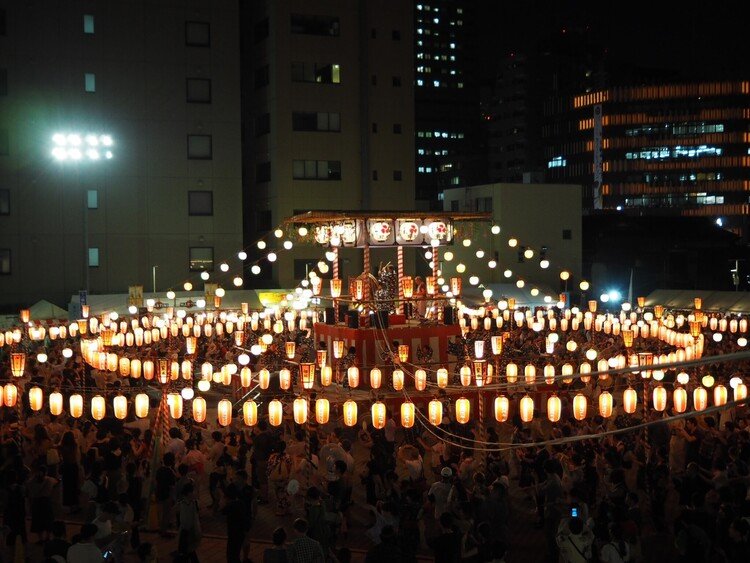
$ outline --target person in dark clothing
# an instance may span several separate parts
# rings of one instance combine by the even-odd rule
[[[163,464],[158,468],[155,476],[156,486],[155,496],[160,508],[160,534],[166,535],[172,522],[172,513],[174,494],[173,490],[177,480],[176,474],[174,469],[175,459],[175,455],[169,452],[163,456]]]
[[[381,542],[369,549],[366,555],[365,563],[378,563],[383,562],[396,563],[400,563],[403,559],[401,551],[396,541],[396,534],[394,528],[390,525],[385,525],[381,531],[380,536]]]
[[[46,542],[43,552],[45,557],[50,558],[57,555],[65,559],[71,544],[66,538],[66,527],[64,522],[60,521],[54,521],[52,527],[52,539]]]
[[[239,498],[237,489],[234,484],[230,484],[226,489],[225,493],[227,501],[222,511],[226,517],[227,529],[227,540],[226,555],[228,563],[241,563],[240,554],[248,528],[247,522],[248,518],[248,512],[245,503]]]
[[[429,543],[432,548],[435,556],[434,563],[456,563],[460,561],[461,545],[461,536],[454,523],[452,514],[446,512],[441,515],[439,519],[440,530],[438,535]]]

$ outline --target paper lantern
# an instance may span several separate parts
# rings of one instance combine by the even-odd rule
[[[514,363],[509,363],[506,367],[506,379],[508,383],[516,383],[518,376],[518,366]]]
[[[203,380],[209,381],[212,379],[213,371],[213,365],[208,362],[204,362],[201,367],[201,375]]]
[[[287,341],[285,344],[285,351],[287,359],[292,359],[295,357],[296,351],[296,343],[293,341]]]
[[[631,348],[633,344],[634,336],[634,331],[629,329],[623,329],[621,333],[623,340],[624,346],[627,348]]]
[[[452,294],[456,297],[460,295],[462,288],[462,279],[459,277],[451,277],[450,280],[450,286]]]
[[[409,359],[409,346],[404,344],[398,346],[398,352],[399,360],[402,362],[407,362]]]
[[[394,390],[399,391],[403,389],[404,383],[404,372],[399,369],[395,369],[392,374],[392,385]]]
[[[169,393],[167,396],[167,403],[169,408],[170,416],[174,419],[181,419],[183,412],[183,401],[182,396],[178,393]]]
[[[548,398],[547,405],[547,413],[548,419],[552,422],[559,422],[561,415],[561,403],[560,399],[555,395],[553,395]]]
[[[358,367],[354,366],[350,366],[347,371],[347,377],[348,383],[350,388],[355,388],[359,386],[359,371]]]
[[[269,423],[273,426],[280,426],[282,422],[283,418],[283,404],[277,399],[272,399],[268,404],[268,411]]]
[[[340,297],[341,293],[342,285],[342,280],[338,278],[334,278],[330,280],[330,289],[331,297],[335,299]]]
[[[98,421],[103,419],[106,413],[106,403],[104,397],[100,395],[95,395],[91,400],[91,416],[93,419]]]
[[[326,365],[327,355],[327,351],[325,350],[317,350],[316,353],[316,359],[318,367],[321,368],[325,366]]]
[[[455,401],[455,413],[456,421],[462,424],[466,424],[470,418],[471,404],[469,400],[463,397],[460,398]]]
[[[250,367],[244,366],[240,371],[240,383],[243,388],[249,388],[252,384],[252,373]]]
[[[425,281],[426,291],[427,295],[435,295],[437,291],[437,278],[434,276],[426,276]]]
[[[375,429],[381,429],[385,427],[386,421],[386,408],[385,404],[379,401],[377,401],[372,404],[371,409],[372,424]]]
[[[152,380],[154,377],[154,365],[153,361],[149,360],[145,360],[143,363],[143,375],[144,379],[148,380]]]
[[[721,406],[727,404],[728,393],[727,389],[724,385],[720,384],[714,388],[714,406]]]
[[[269,388],[270,382],[270,373],[268,369],[264,368],[259,371],[258,376],[258,384],[261,390],[265,390]]]
[[[371,388],[376,389],[380,388],[382,383],[382,373],[379,368],[375,367],[370,370],[370,384]]]
[[[474,355],[476,359],[482,359],[484,355],[484,341],[482,340],[476,340],[474,343]]]
[[[279,387],[283,390],[288,390],[291,385],[291,374],[290,370],[286,368],[279,369],[278,381],[279,379]]]
[[[30,320],[30,310],[28,309],[21,309],[20,312],[20,318],[23,323],[28,323]]]
[[[418,391],[424,391],[426,387],[427,377],[426,371],[423,369],[417,369],[414,374],[414,379],[415,389]]]
[[[666,408],[667,400],[667,393],[665,388],[661,386],[657,386],[653,391],[653,409],[659,412],[663,412]]]
[[[300,382],[303,388],[308,390],[314,388],[315,378],[315,364],[311,362],[301,362],[300,365]],[[282,387],[282,389],[287,389],[290,387]]]
[[[69,413],[71,417],[76,418],[80,418],[83,413],[83,399],[82,395],[78,394],[72,394],[69,398]]]
[[[138,359],[130,359],[130,377],[134,379],[140,378],[142,373],[142,362]]]
[[[345,342],[342,340],[333,340],[333,353],[335,359],[341,359],[344,354],[344,350]]]
[[[520,400],[519,407],[519,411],[522,422],[529,422],[533,420],[534,412],[534,403],[532,398],[528,394]]]
[[[437,426],[442,423],[443,415],[443,405],[438,399],[434,399],[429,402],[428,407],[428,419],[432,424]]]
[[[436,381],[439,388],[443,389],[447,387],[449,379],[449,371],[445,368],[438,368],[436,376]]]
[[[734,388],[733,395],[734,401],[744,401],[747,397],[747,388],[746,384],[742,383],[738,383]]]
[[[674,389],[673,394],[673,404],[675,412],[682,413],[686,411],[687,405],[687,393],[685,389],[680,387]]]
[[[54,416],[58,416],[62,413],[63,407],[63,395],[59,392],[56,391],[49,394],[49,404],[50,414]]]
[[[364,280],[360,278],[350,281],[350,293],[351,297],[355,300],[360,301],[364,298],[364,291],[365,287]]]
[[[332,381],[333,371],[331,366],[327,365],[321,369],[321,373],[320,377],[321,381],[321,385],[325,387],[331,385]]]
[[[35,386],[30,389],[28,393],[29,401],[30,408],[34,411],[39,411],[43,406],[43,392],[41,388]]]
[[[495,419],[499,422],[503,422],[507,421],[509,417],[510,403],[508,398],[504,395],[500,395],[495,398],[494,403],[494,411]]]
[[[587,398],[583,394],[579,393],[574,397],[573,404],[573,414],[575,419],[580,421],[585,419],[587,414]]]
[[[471,368],[467,365],[462,365],[459,371],[461,385],[465,387],[470,385],[472,377]]]
[[[535,366],[531,364],[527,364],[524,369],[524,380],[527,385],[533,385],[536,380],[536,371]]]
[[[10,355],[10,359],[11,371],[12,375],[16,377],[22,377],[24,372],[26,360],[26,356],[24,353],[16,352],[12,352]]]
[[[707,408],[708,400],[708,395],[707,390],[703,387],[698,386],[693,392],[693,406],[696,411],[702,411]]]
[[[329,420],[330,409],[330,405],[328,400],[324,398],[318,398],[315,403],[316,419],[317,424],[327,424]]]
[[[250,426],[256,426],[258,419],[258,409],[257,405],[254,400],[247,400],[243,405],[243,421],[245,425]]]
[[[345,425],[350,427],[356,425],[357,421],[357,403],[350,399],[343,404],[343,421]]]
[[[401,404],[401,423],[404,428],[409,428],[413,427],[415,420],[415,407],[413,403],[408,401]]]
[[[195,397],[192,401],[192,414],[193,418],[196,423],[202,423],[206,420],[207,412],[207,405],[205,399],[202,397]]]
[[[127,398],[123,395],[118,395],[113,398],[113,412],[115,417],[120,420],[124,420],[127,416],[128,407],[128,403]]]
[[[219,373],[219,380],[222,384],[226,385],[230,385],[232,380],[232,373],[230,365],[226,363],[221,369]],[[216,382],[216,379],[213,380]]]
[[[197,338],[194,336],[189,336],[185,338],[186,346],[186,353],[190,355],[195,354],[197,343]]]
[[[492,351],[493,355],[499,356],[502,352],[503,336],[492,336],[491,339]]]
[[[411,299],[413,295],[414,286],[414,282],[413,278],[407,276],[401,279],[402,292],[405,299]]]
[[[307,399],[299,397],[293,401],[293,418],[295,423],[300,425],[307,423],[308,413],[308,406]]]
[[[613,409],[613,398],[611,394],[607,391],[603,391],[599,396],[599,414],[604,418],[608,418],[612,415]]]
[[[551,364],[547,364],[544,368],[543,374],[545,382],[548,386],[554,384],[555,380],[555,367]]]
[[[225,427],[232,423],[232,403],[227,399],[223,399],[219,401],[217,410],[218,422],[220,426]]]
[[[3,399],[4,405],[10,407],[15,407],[17,400],[17,388],[13,383],[8,383],[2,387]]]
[[[146,418],[149,412],[150,400],[147,394],[143,393],[138,393],[135,398],[135,413],[138,418]]]

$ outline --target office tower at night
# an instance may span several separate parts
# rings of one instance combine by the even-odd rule
[[[104,2],[0,2],[0,272],[0,301],[10,308],[43,297],[63,305],[82,289],[95,293],[127,292],[129,285],[141,284],[149,292],[155,276],[158,291],[181,287],[185,280],[196,277],[201,269],[212,270],[214,262],[235,255],[242,244],[239,67],[239,43],[236,4],[206,0],[177,4],[164,0],[141,3],[115,0]]]
[[[242,4],[243,50],[243,158],[245,237],[248,246],[291,215],[313,210],[335,210],[412,209],[414,205],[414,78],[411,4],[399,0],[354,2],[347,0],[306,2],[296,1],[255,1]],[[265,259],[259,276],[245,276],[249,284],[294,287],[305,275],[306,267],[320,260],[320,249],[296,248],[291,252],[281,252],[273,268]],[[260,258],[265,254],[257,253],[250,258]]]
[[[717,224],[746,236],[750,211],[750,139],[748,132],[750,128],[750,81],[726,81],[608,88],[572,97],[563,111],[544,116],[559,127],[543,130],[548,181],[579,183],[585,186],[584,207],[591,209],[612,209],[635,214],[661,214],[713,218]],[[597,181],[600,185],[598,203],[596,187]]]
[[[484,150],[482,144],[477,73],[476,39],[473,35],[476,14],[474,3],[462,0],[446,0],[414,4],[415,94],[416,196],[421,206],[442,210],[441,190],[475,184],[485,177]]]

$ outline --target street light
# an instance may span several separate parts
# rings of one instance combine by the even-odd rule
[[[78,165],[84,162],[95,162],[102,159],[111,160],[114,156],[114,141],[111,135],[107,133],[72,131],[58,131],[51,136],[52,146],[50,150],[51,156],[60,164],[68,162]],[[84,274],[86,296],[89,290],[89,271],[90,265],[88,227],[88,200],[87,193],[84,189],[83,196],[83,204]]]

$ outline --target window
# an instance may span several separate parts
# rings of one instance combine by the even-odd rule
[[[84,34],[95,34],[95,20],[94,15],[88,14],[83,14],[83,30]]]
[[[395,87],[400,87],[401,85],[401,77],[399,76],[396,76],[392,77],[392,85]]]
[[[400,123],[397,123],[393,124],[393,133],[396,134],[401,134],[402,132],[402,126]]]
[[[2,189],[4,190],[0,190],[0,216],[5,215],[10,215],[10,191],[6,189]]]
[[[188,207],[190,216],[209,216],[213,215],[213,193],[210,191],[188,191]]]
[[[186,101],[190,103],[211,103],[212,99],[211,84],[211,79],[195,78],[186,78]]]
[[[11,275],[11,253],[10,249],[4,248],[0,248],[0,275]]]
[[[313,160],[293,160],[293,178],[303,180],[341,180],[341,161]]]
[[[340,27],[339,18],[334,16],[299,14],[292,14],[290,18],[291,20],[291,33],[296,34],[304,34],[334,37],[338,37],[340,33]]]
[[[213,247],[190,247],[189,252],[189,267],[190,271],[213,271],[214,265],[214,251]]]
[[[401,38],[400,30],[393,30],[392,33],[392,39],[395,40],[400,40]]]
[[[270,113],[265,113],[255,117],[255,135],[256,137],[264,135],[270,133]]]
[[[0,36],[5,36],[7,32],[7,19],[6,10],[4,9],[0,9]]]
[[[87,203],[87,209],[98,209],[98,190],[87,190],[87,195],[86,199]]]
[[[377,181],[378,179],[378,172],[377,170],[373,170],[372,173],[372,179],[373,181]]]
[[[90,268],[95,267],[99,267],[99,247],[88,247],[88,265]]]
[[[293,82],[323,83],[324,84],[340,84],[340,65],[333,63],[319,63],[291,62],[291,73]]]
[[[269,160],[264,162],[258,163],[256,165],[256,183],[267,182],[271,181],[271,164]]]
[[[206,22],[188,21],[185,24],[185,43],[187,46],[206,47],[210,47],[210,24]]]
[[[336,132],[340,131],[340,113],[314,112],[292,112],[292,125],[294,131],[311,131]]]
[[[393,173],[393,180],[396,181],[401,181],[402,179],[402,171],[400,170],[394,170]]]
[[[269,65],[266,65],[254,71],[254,85],[255,89],[259,89],[263,87],[268,86],[269,82]]]
[[[563,229],[562,232],[562,239],[565,240],[571,240],[572,238],[572,230],[570,229]]]
[[[377,123],[373,122],[372,125],[372,133],[376,133],[378,132],[378,128]]]
[[[272,212],[269,210],[264,210],[262,211],[256,211],[255,215],[256,229],[257,232],[262,232],[266,233],[273,228],[272,219]]]
[[[256,44],[266,39],[269,35],[269,21],[268,16],[262,20],[258,22],[254,25],[253,34],[253,39]]]
[[[187,135],[187,150],[189,159],[204,159],[208,160],[212,159],[212,135]]]
[[[92,93],[96,91],[96,77],[94,73],[85,73],[84,77],[85,87],[85,92]]]

